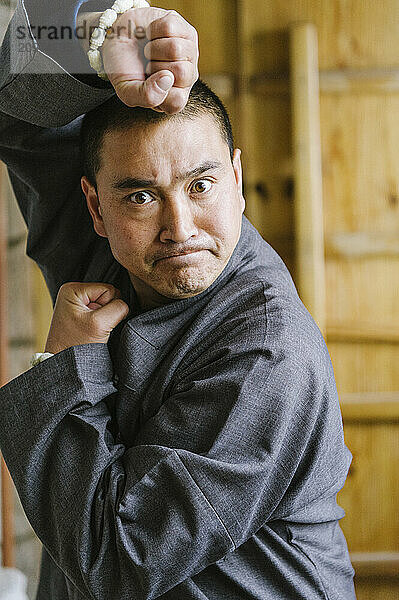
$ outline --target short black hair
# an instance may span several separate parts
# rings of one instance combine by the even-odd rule
[[[148,108],[134,107],[129,107],[122,102],[117,95],[113,95],[109,100],[84,115],[82,123],[81,134],[81,151],[84,167],[84,173],[92,185],[96,185],[96,176],[101,166],[101,151],[103,139],[106,132],[125,129],[137,123],[143,124],[160,122],[169,119],[187,119],[194,118],[201,114],[209,114],[213,116],[223,138],[229,148],[231,160],[233,159],[234,143],[231,123],[226,109],[221,100],[203,81],[198,79],[192,88],[185,109],[173,115],[158,112]]]

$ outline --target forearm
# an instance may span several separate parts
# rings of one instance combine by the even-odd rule
[[[60,45],[56,46],[56,40],[49,40],[49,29],[45,29],[39,41],[32,34],[35,30],[38,37],[38,29],[32,30],[33,23],[33,3],[28,13],[24,3],[20,1],[10,23],[1,48],[0,75],[0,111],[6,114],[41,127],[56,127],[69,123],[77,117],[101,104],[115,93],[112,85],[101,80],[91,68],[79,40],[59,40]],[[65,57],[69,56],[82,67],[80,71],[86,81],[80,81],[64,68],[59,52]],[[66,2],[65,6],[69,7],[70,25],[74,25],[72,8],[76,3]],[[63,22],[69,23],[63,15],[58,16],[58,26]],[[45,1],[48,14],[53,14],[51,5]],[[45,49],[49,52],[49,42],[53,43],[51,52],[46,53]],[[62,44],[68,44],[67,51]]]
[[[32,30],[41,51],[52,58],[67,71],[77,76],[81,74],[86,75],[92,73],[85,51],[86,41],[90,34],[88,29],[93,23],[96,27],[96,16],[92,17],[93,13],[99,15],[110,6],[110,0],[69,0],[65,1],[59,0],[46,1],[40,0],[24,0],[25,7],[28,15]],[[86,16],[85,21],[80,18],[83,10]]]
[[[105,345],[92,344],[71,348],[46,360],[0,390],[0,432],[1,448],[29,521],[56,563],[83,595],[98,599],[117,600],[130,597],[140,600],[157,597],[219,559],[232,549],[232,543],[220,520],[194,481],[174,449],[156,445],[124,447],[111,433],[111,419],[107,403],[118,401],[118,394],[112,382],[112,365]]]

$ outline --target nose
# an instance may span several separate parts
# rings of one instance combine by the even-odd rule
[[[182,243],[197,235],[198,231],[194,221],[193,206],[189,199],[180,196],[165,200],[162,215],[162,223],[160,235],[161,242],[169,242]]]

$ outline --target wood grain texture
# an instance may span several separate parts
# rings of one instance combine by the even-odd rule
[[[247,0],[245,4],[246,16],[252,36],[263,35],[269,31],[282,31],[291,23],[298,21],[313,22],[319,31],[319,61],[321,69],[399,66],[399,55],[397,49],[397,41],[399,37],[399,3],[395,0],[324,0],[288,0],[284,2],[257,0]],[[277,64],[284,64],[281,53],[275,52],[272,57],[265,49],[265,53],[258,57],[258,64],[264,65]]]
[[[397,366],[399,362],[399,344],[365,343],[329,342],[328,347],[333,365],[339,393],[382,392],[395,391],[399,390],[399,370]]]
[[[353,460],[347,481],[343,489],[338,495],[338,502],[349,514],[341,522],[351,552],[399,552],[399,522],[396,517],[399,504],[399,489],[397,473],[397,466],[399,458],[399,422],[390,423],[355,423],[349,422],[345,424],[345,440],[353,456]]]
[[[378,577],[374,574],[371,578],[356,580],[355,578],[355,586],[357,598],[359,600],[397,600],[399,595],[399,581],[397,577],[394,581],[392,578],[385,578],[381,576]]]
[[[361,95],[399,93],[399,69],[391,68],[372,68],[350,69],[344,69],[339,69],[319,70],[319,86],[321,94],[357,94]],[[261,71],[250,76],[248,80],[248,85],[253,93],[260,95],[287,95],[290,93],[289,78],[289,73],[283,70],[275,71]]]
[[[350,422],[362,422],[366,421],[374,423],[377,422],[387,422],[391,423],[399,420],[399,392],[367,392],[365,393],[360,393],[340,394],[339,398],[344,424],[345,425]]]
[[[399,552],[376,552],[372,553],[368,552],[362,553],[351,553],[351,561],[356,573],[356,576],[358,580],[366,578],[368,579],[374,577],[396,578],[399,577]]]
[[[339,97],[323,97],[321,104],[322,138],[323,192],[325,200],[324,221],[326,236],[346,232],[365,232],[371,234],[381,232],[391,237],[399,237],[399,165],[395,157],[399,142],[399,95],[365,95],[360,97],[346,94]]]
[[[326,318],[324,240],[321,160],[318,49],[317,30],[313,24],[294,24],[290,29],[291,98],[293,127],[295,198],[294,206],[297,271],[297,284],[302,300],[322,331],[325,329]]]
[[[327,296],[327,311],[328,321],[331,325],[338,324],[348,324],[352,329],[375,330],[385,330],[394,337],[399,330],[399,278],[399,257],[380,258],[376,257],[368,257],[364,259],[349,260],[341,259],[328,259],[326,266]]]

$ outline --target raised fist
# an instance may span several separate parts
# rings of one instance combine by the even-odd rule
[[[107,343],[111,332],[129,313],[129,307],[120,297],[120,292],[113,285],[102,283],[91,283],[69,282],[61,286],[58,293],[51,324],[46,344],[45,351],[55,354],[71,346],[92,343]]]

